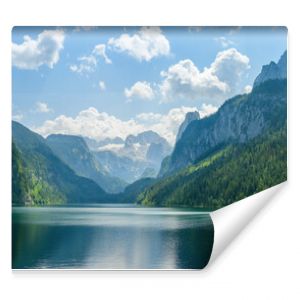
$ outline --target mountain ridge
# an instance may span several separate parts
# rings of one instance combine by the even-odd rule
[[[254,87],[251,93],[247,94],[238,95],[224,102],[217,112],[207,117],[191,122],[184,131],[181,138],[177,142],[167,164],[164,162],[164,169],[159,171],[159,176],[165,176],[174,172],[193,163],[197,158],[224,143],[229,143],[234,142],[244,143],[261,134],[276,122],[282,124],[286,118],[286,79],[270,79],[261,82],[260,84]],[[279,61],[282,69],[286,69],[284,66],[286,54],[283,54]],[[273,106],[270,111],[270,102]],[[262,72],[256,77],[260,77]]]
[[[13,153],[13,161],[14,171],[12,175],[13,191],[19,188],[23,191],[18,194],[13,194],[13,204],[46,205],[73,203],[95,203],[104,201],[107,195],[95,182],[89,179],[76,175],[73,170],[56,156],[46,142],[44,138],[17,122],[12,121]],[[18,179],[21,175],[26,182],[26,187],[22,188]]]
[[[199,112],[197,111],[193,111],[195,112],[190,112],[186,113],[184,121],[181,124],[178,130],[178,132],[176,138],[176,142],[180,139],[182,135],[190,123],[195,120],[199,120],[200,118]]]
[[[165,138],[161,137],[158,133],[148,130],[135,135],[128,135],[123,144],[118,144],[116,149],[110,149],[105,146],[102,150],[99,147],[98,150],[93,152],[95,156],[111,176],[117,176],[123,180],[126,180],[129,184],[139,179],[144,176],[146,170],[152,170],[151,172],[152,176],[158,173],[163,158],[171,152],[171,147]]]
[[[261,71],[259,75],[256,78],[254,82],[253,87],[254,88],[258,86],[262,83],[269,80],[280,79],[286,79],[287,77],[287,51],[285,51],[281,56],[277,63],[276,63],[272,61],[268,64],[263,66]]]
[[[93,180],[103,189],[108,193],[115,193],[122,192],[127,184],[118,178],[111,177],[105,170],[104,168],[89,149],[84,138],[74,135],[56,134],[52,134],[47,137],[46,141],[55,154],[70,167],[79,175],[89,178]]]

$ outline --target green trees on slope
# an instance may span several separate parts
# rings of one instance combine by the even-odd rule
[[[222,111],[201,120],[190,123],[172,154],[163,160],[160,173],[158,178],[144,178],[135,182],[127,187],[123,193],[113,195],[105,193],[94,181],[77,175],[74,165],[78,160],[76,154],[72,158],[73,162],[71,167],[62,157],[57,156],[42,137],[16,122],[13,123],[12,167],[13,204],[23,204],[38,205],[68,203],[117,202],[137,202],[144,205],[161,206],[183,206],[200,207],[213,210],[224,206],[248,196],[285,181],[287,177],[286,93],[286,80],[270,80],[256,87],[251,94],[237,96],[225,102],[222,107]],[[241,122],[246,126],[234,126]],[[213,127],[216,123],[217,118],[219,118],[218,126]],[[227,128],[225,124],[233,125]],[[228,131],[233,134],[227,136]]]
[[[253,140],[246,144],[238,144],[225,147],[212,154],[195,164],[180,171],[174,175],[163,179],[144,191],[138,198],[140,203],[145,205],[162,206],[196,206],[211,210],[219,208],[239,200],[248,196],[285,181],[287,177],[287,166],[286,127],[281,130],[270,132]]]
[[[68,203],[89,203],[105,201],[106,193],[92,180],[79,176],[56,156],[48,146],[42,137],[16,122],[13,122],[13,132],[12,165],[13,169],[12,176],[13,189],[12,198],[13,204],[44,205],[50,205]]]
[[[28,183],[28,179],[25,173],[26,172],[19,152],[14,143],[12,143],[12,198],[15,204],[22,205],[26,203],[26,202],[30,202],[29,195]]]

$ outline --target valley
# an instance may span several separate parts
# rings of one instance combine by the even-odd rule
[[[118,137],[95,140],[90,137],[61,134],[53,134],[43,137],[14,120],[12,124],[13,140],[12,146],[13,206],[32,206],[55,205],[78,203],[130,203],[146,206],[195,207],[211,210],[219,208],[280,183],[287,179],[287,91],[286,69],[287,59],[285,52],[277,63],[272,62],[264,67],[256,79],[251,92],[235,96],[229,99],[212,115],[201,118],[197,112],[188,112],[184,121],[178,129],[175,145],[170,145],[167,140],[154,131],[145,131],[135,135],[129,135],[124,139]]]

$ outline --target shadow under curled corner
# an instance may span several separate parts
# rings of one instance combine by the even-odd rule
[[[244,229],[254,218],[259,212],[263,209],[275,198],[279,197],[281,190],[285,188],[287,181],[279,184],[266,190],[253,195],[237,202],[215,211],[210,214],[214,225],[214,242],[211,256],[206,268],[207,268],[216,261],[219,256]]]

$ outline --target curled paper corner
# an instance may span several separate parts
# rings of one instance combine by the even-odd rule
[[[278,193],[286,186],[287,182],[286,181],[264,191],[257,193],[242,200],[215,211],[210,214],[214,227],[214,242],[211,256],[209,261],[207,267],[211,265],[230,244],[243,230],[264,207],[273,199],[278,196]]]

